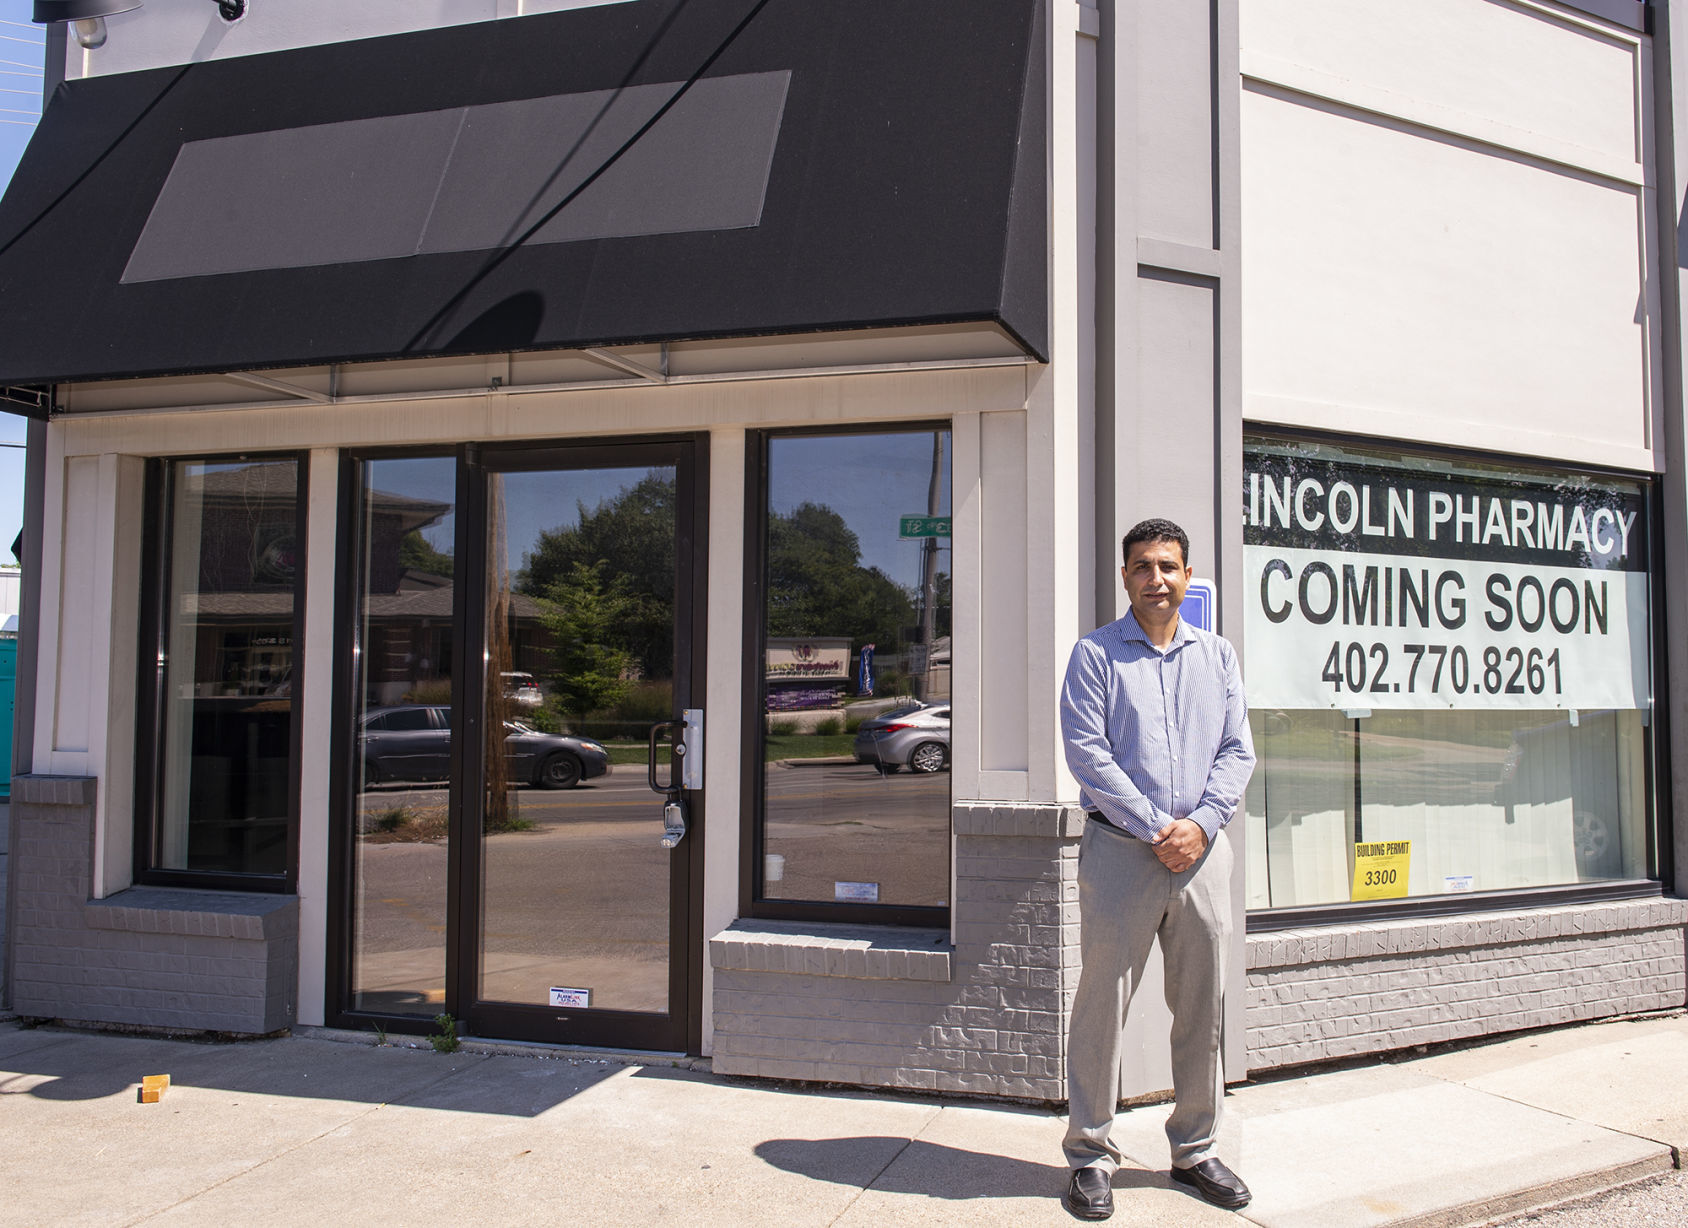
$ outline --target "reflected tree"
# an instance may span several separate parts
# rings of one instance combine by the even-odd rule
[[[861,565],[860,539],[838,512],[824,505],[803,502],[789,513],[771,512],[768,527],[768,633],[775,636],[849,636],[854,648],[870,641],[885,645],[897,642],[914,617],[914,602],[910,593],[877,568]]]
[[[437,549],[424,538],[420,530],[414,529],[404,535],[398,545],[398,560],[401,570],[448,577],[454,574],[454,559],[450,553]]]
[[[584,575],[596,576],[597,592],[580,595],[584,605],[615,596],[617,615],[598,642],[624,651],[633,659],[634,673],[653,678],[671,678],[674,658],[673,630],[676,566],[676,485],[672,471],[652,469],[644,478],[593,508],[578,503],[578,523],[572,527],[542,531],[515,579],[516,592],[568,605],[568,590]]]
[[[590,712],[615,705],[630,692],[640,662],[627,643],[627,629],[637,625],[647,601],[634,591],[633,582],[624,574],[605,575],[608,565],[602,561],[591,564],[575,561],[567,573],[546,586],[540,619],[554,639],[552,690],[561,707],[578,720]]]

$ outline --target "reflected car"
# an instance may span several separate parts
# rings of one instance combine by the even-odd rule
[[[949,762],[951,710],[949,705],[912,703],[898,707],[862,722],[858,729],[853,746],[856,762],[874,766],[884,773],[893,773],[905,766],[918,773],[932,773],[946,768]]]
[[[504,695],[516,705],[527,708],[538,708],[544,703],[544,697],[538,682],[531,673],[521,672],[506,672],[501,674],[504,690]]]
[[[443,781],[449,779],[451,746],[450,707],[431,705],[404,705],[369,709],[363,716],[358,736],[366,786],[389,781]],[[543,733],[517,721],[505,721],[508,774],[512,783],[529,783],[552,789],[570,788],[610,772],[609,755],[600,744],[590,739]]]

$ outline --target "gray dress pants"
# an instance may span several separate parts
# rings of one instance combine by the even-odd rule
[[[1174,1166],[1191,1167],[1213,1155],[1222,1110],[1223,1072],[1221,1053],[1224,987],[1231,932],[1231,850],[1222,829],[1192,868],[1176,874],[1165,868],[1147,843],[1091,820],[1084,825],[1078,870],[1082,968],[1072,1010],[1067,1062],[1070,1113],[1064,1148],[1070,1168],[1094,1166],[1114,1174],[1122,1158],[1109,1137],[1118,1102],[1123,1023],[1153,942],[1158,936],[1163,955],[1166,1000],[1172,1014],[1171,1055],[1176,1105],[1166,1125]]]

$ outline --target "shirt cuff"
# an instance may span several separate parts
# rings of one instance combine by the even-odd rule
[[[1145,829],[1146,833],[1143,838],[1151,841],[1175,821],[1173,815],[1151,805],[1148,819],[1137,820]]]
[[[1215,836],[1224,823],[1219,813],[1211,807],[1201,806],[1186,816],[1191,821],[1201,827],[1206,837],[1207,843],[1211,844]]]

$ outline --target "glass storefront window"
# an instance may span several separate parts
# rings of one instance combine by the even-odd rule
[[[1385,450],[1253,436],[1245,442],[1246,679],[1259,764],[1246,799],[1249,907],[1268,909],[1648,878],[1651,730],[1648,486],[1622,478],[1520,469]]]
[[[294,652],[300,575],[300,466],[295,458],[232,462],[178,461],[165,464],[159,509],[161,602],[156,654],[160,668],[156,730],[156,796],[143,873],[154,871],[281,880],[290,872],[293,804]]]
[[[456,493],[457,463],[453,457],[410,457],[364,461],[361,465],[356,740],[350,1009],[387,1014],[434,1016],[445,1001],[449,802],[452,738]]]
[[[670,1005],[671,854],[658,840],[662,800],[647,785],[645,766],[650,726],[675,714],[680,496],[677,466],[570,465],[560,456],[554,467],[488,473],[487,510],[485,749],[478,995],[484,1001],[543,1008],[565,990],[590,1008],[660,1014]]]
[[[772,436],[765,443],[763,650],[758,900],[939,910],[948,904],[950,842],[951,436],[946,428],[846,434]]]

